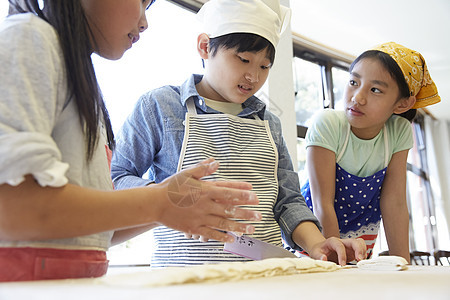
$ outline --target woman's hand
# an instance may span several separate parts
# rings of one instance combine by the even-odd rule
[[[224,242],[231,242],[235,239],[224,231],[231,231],[252,234],[255,226],[240,223],[231,219],[258,221],[261,219],[261,213],[239,208],[238,205],[255,205],[259,203],[256,195],[251,191],[251,185],[245,182],[219,181],[201,181],[202,177],[212,174],[218,169],[219,165],[214,159],[208,159],[193,167],[178,173],[168,178],[158,185],[165,195],[165,200],[159,212],[158,222],[166,226],[186,233],[188,237],[193,236],[206,241],[212,239]]]

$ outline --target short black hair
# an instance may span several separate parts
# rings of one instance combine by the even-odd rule
[[[384,52],[377,50],[369,50],[364,52],[355,59],[350,66],[349,71],[351,72],[356,64],[360,61],[367,58],[375,59],[380,62],[389,73],[394,80],[397,84],[399,88],[399,99],[404,98],[410,97],[411,95],[409,88],[402,70],[395,60],[388,54]],[[411,121],[413,120],[416,114],[416,109],[411,109],[399,115]]]
[[[229,49],[236,49],[237,52],[258,52],[267,49],[268,58],[273,65],[275,57],[275,46],[266,39],[256,34],[250,33],[232,33],[213,38],[210,39],[209,45],[212,56],[214,56],[220,48]]]

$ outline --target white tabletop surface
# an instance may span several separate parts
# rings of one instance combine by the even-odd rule
[[[100,280],[94,279],[60,280],[30,282],[0,283],[0,300],[12,299],[17,300],[23,299],[44,300],[59,299],[67,300],[76,299],[86,300],[91,299],[137,299],[141,300],[148,299],[262,299],[352,299],[365,300],[369,299],[386,300],[390,299],[401,300],[417,299],[450,300],[450,267],[424,266],[410,266],[404,271],[371,271],[354,268],[342,269],[332,272],[289,275],[219,283],[201,283],[174,285],[158,287],[138,287],[125,283],[119,286],[105,284],[108,280],[108,276],[116,276],[110,273]],[[120,270],[121,273],[131,272],[127,275],[131,280],[134,273],[136,269]],[[140,273],[147,270],[142,268],[137,268]]]

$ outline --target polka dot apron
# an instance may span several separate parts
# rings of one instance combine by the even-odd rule
[[[350,134],[350,127],[349,125],[343,149],[339,154],[336,160],[336,172],[335,193],[334,206],[338,221],[340,234],[340,238],[362,238],[366,241],[368,259],[370,257],[377,237],[381,219],[380,202],[382,184],[384,179],[389,159],[389,147],[386,126],[383,129],[385,148],[385,161],[383,169],[370,176],[364,177],[359,177],[351,174],[344,170],[339,164],[339,162],[345,152]],[[313,211],[313,207],[310,188],[309,181],[302,187],[301,191],[309,208]]]

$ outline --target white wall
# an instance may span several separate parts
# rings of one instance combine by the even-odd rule
[[[268,95],[269,101],[269,110],[279,117],[281,121],[283,131],[283,135],[287,145],[295,170],[297,170],[297,137],[296,118],[294,100],[295,102],[292,64],[293,51],[291,26],[289,25],[281,37],[278,45],[276,51],[275,63],[270,72],[265,91]],[[281,4],[290,8],[290,0],[280,0]]]

